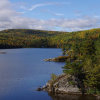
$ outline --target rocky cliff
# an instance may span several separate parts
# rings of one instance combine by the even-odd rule
[[[52,79],[48,81],[44,87],[40,88],[37,89],[39,90],[43,90],[48,92],[61,93],[74,94],[81,94],[81,92],[79,88],[78,89],[77,80],[76,82],[75,77],[69,75],[63,74],[58,76],[54,79]]]

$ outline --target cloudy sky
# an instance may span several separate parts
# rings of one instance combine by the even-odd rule
[[[95,28],[100,28],[100,0],[0,0],[0,30],[9,29],[35,29],[48,30],[67,31],[75,31],[88,29]]]

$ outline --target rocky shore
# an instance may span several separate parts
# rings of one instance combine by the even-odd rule
[[[73,95],[77,97],[78,95],[78,97],[81,96],[82,96],[82,92],[80,88],[79,89],[78,84],[74,76],[63,74],[61,75],[55,77],[55,78],[48,81],[45,86],[41,87],[38,88],[37,91],[45,91],[49,93],[47,94],[51,94],[56,95],[61,97],[65,96],[63,97],[67,96],[68,98],[68,95]],[[89,96],[94,96],[91,98],[96,98],[96,100],[100,100],[100,95],[91,95]],[[87,96],[90,94],[85,93],[84,95]]]
[[[81,92],[77,85],[77,83],[74,77],[69,75],[63,74],[61,75],[60,75],[54,79],[49,80],[46,84],[46,85],[41,88],[36,89],[39,91],[44,91],[56,93],[66,94],[64,93],[71,94],[81,94]]]
[[[44,61],[48,61],[59,62],[65,62],[67,58],[68,60],[69,56],[60,56],[55,58],[44,59]]]
[[[81,89],[79,88],[76,80],[74,76],[63,74],[61,75],[55,77],[55,78],[48,81],[45,86],[41,87],[38,88],[37,91],[45,91],[49,93],[49,94],[62,95],[77,95],[75,96],[80,95],[82,95]],[[98,95],[91,95],[94,97],[98,100],[100,100],[100,96]],[[85,93],[84,95],[89,95]]]

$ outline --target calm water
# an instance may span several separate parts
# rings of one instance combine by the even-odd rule
[[[34,91],[40,86],[46,85],[44,84],[50,79],[50,75],[53,73],[57,74],[58,75],[62,73],[62,66],[64,66],[64,63],[47,62],[43,61],[43,59],[56,57],[59,55],[61,55],[61,50],[59,49],[36,49],[32,48],[34,49],[12,49],[0,50],[1,51],[6,52],[6,54],[0,54],[0,100],[95,100],[95,98],[91,96],[83,96],[85,97],[80,96],[76,96],[64,95],[66,96],[59,95],[49,94],[45,92],[42,92]]]

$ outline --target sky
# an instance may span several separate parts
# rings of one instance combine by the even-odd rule
[[[0,0],[0,30],[11,29],[34,29],[45,30],[64,31],[74,31],[85,30],[95,28],[100,28],[100,0]]]

